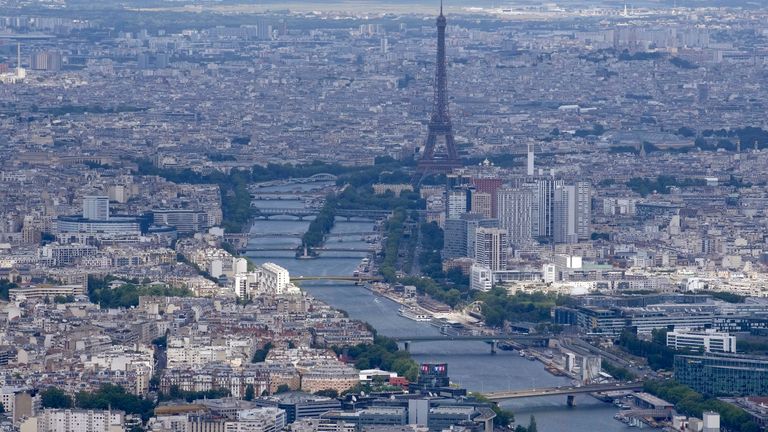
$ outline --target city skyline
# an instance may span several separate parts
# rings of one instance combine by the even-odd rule
[[[623,431],[635,426],[673,430],[754,432],[768,428],[765,404],[768,393],[768,103],[768,6],[686,2],[567,1],[555,3],[484,1],[161,2],[152,0],[92,3],[77,0],[11,0],[0,8],[0,432],[394,432],[490,432]]]

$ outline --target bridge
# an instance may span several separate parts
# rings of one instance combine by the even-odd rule
[[[411,344],[421,342],[434,342],[451,341],[455,342],[468,341],[475,341],[486,342],[490,344],[491,354],[495,354],[499,342],[504,341],[547,341],[551,336],[542,335],[516,334],[518,335],[437,335],[415,336],[398,336],[389,338],[398,343],[402,343],[406,351],[409,351]]]
[[[617,391],[638,391],[642,390],[644,386],[642,382],[637,382],[633,383],[617,383],[595,384],[576,386],[557,387],[551,388],[529,389],[507,391],[489,392],[482,395],[492,401],[498,401],[514,399],[539,397],[563,395],[568,395],[569,404],[573,403],[573,395]]]
[[[258,183],[251,186],[252,189],[258,190],[258,188],[298,184],[302,184],[318,182],[335,182],[338,178],[337,176],[329,173],[319,173],[310,177],[304,178],[292,178],[280,180],[276,180]]]
[[[357,232],[341,232],[325,234],[326,239],[327,238],[360,237],[366,236],[370,236],[380,234],[376,231],[359,231]],[[303,237],[304,233],[300,232],[286,233],[275,232],[277,233],[259,233],[249,234],[250,238],[275,238],[294,237],[299,238]]]
[[[423,342],[446,341],[484,341],[488,342],[493,341],[523,341],[546,340],[551,337],[547,335],[537,335],[521,334],[519,335],[436,335],[414,336],[401,336],[391,337],[389,338],[397,342]]]
[[[292,216],[301,219],[305,217],[317,215],[320,210],[308,208],[258,208],[251,202],[251,206],[258,210],[254,217],[268,219],[274,216]],[[370,219],[379,219],[388,218],[392,212],[388,210],[366,210],[344,209],[336,209],[336,216],[345,218],[349,220],[354,217]]]
[[[311,252],[357,252],[368,253],[375,252],[375,246],[365,247],[338,247],[334,246],[332,247],[315,247],[311,248]],[[242,249],[245,252],[274,252],[289,251],[294,252],[298,250],[298,247],[282,246],[271,246],[257,247],[249,246]]]
[[[332,281],[353,282],[357,283],[367,281],[382,281],[383,278],[376,276],[342,276],[330,275],[328,276],[299,276],[290,278],[291,282],[312,281]]]

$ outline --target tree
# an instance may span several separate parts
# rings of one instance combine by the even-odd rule
[[[275,392],[276,394],[285,393],[291,391],[290,387],[286,384],[283,384],[279,385]]]
[[[527,428],[527,432],[538,432],[537,430],[537,426],[535,418],[533,415],[531,415],[528,427]]]
[[[244,400],[248,401],[252,401],[254,398],[255,394],[255,390],[253,385],[252,384],[248,384],[245,391]]]
[[[59,388],[51,387],[41,393],[41,403],[44,408],[71,408],[73,404],[72,398]]]
[[[337,390],[333,389],[324,389],[316,392],[315,391],[315,395],[328,397],[331,398],[337,398],[339,395]]]

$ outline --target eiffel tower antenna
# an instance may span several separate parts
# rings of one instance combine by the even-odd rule
[[[462,165],[455,147],[454,137],[449,113],[447,87],[446,55],[445,48],[445,31],[448,23],[443,13],[443,1],[441,0],[440,7],[440,13],[436,22],[438,39],[437,44],[435,82],[433,110],[428,127],[428,133],[421,158],[418,163],[415,183],[419,182],[423,176],[436,173],[446,173]],[[445,149],[443,153],[436,153],[436,146],[439,140]]]

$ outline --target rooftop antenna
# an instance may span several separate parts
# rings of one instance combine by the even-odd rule
[[[440,16],[443,16],[443,0],[441,0],[440,3]]]

